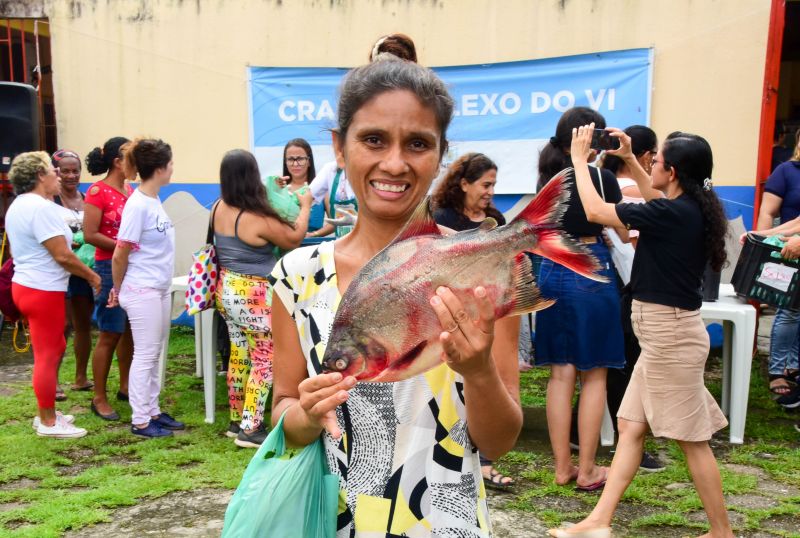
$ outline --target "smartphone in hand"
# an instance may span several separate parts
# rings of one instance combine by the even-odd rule
[[[594,129],[590,148],[597,150],[614,150],[619,149],[620,145],[619,139],[611,136],[610,131],[603,129]]]

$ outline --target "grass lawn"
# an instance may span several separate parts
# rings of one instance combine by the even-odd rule
[[[83,439],[65,441],[38,438],[30,429],[36,403],[28,381],[20,383],[18,393],[0,397],[0,536],[50,537],[95,523],[112,520],[114,508],[129,506],[176,491],[209,488],[234,489],[253,451],[239,449],[223,434],[227,426],[225,383],[221,377],[217,386],[217,423],[211,426],[203,422],[202,380],[194,377],[194,340],[190,329],[172,328],[166,386],[162,390],[163,409],[188,424],[187,430],[167,439],[146,440],[133,437],[129,430],[130,408],[121,402],[112,401],[124,420],[109,424],[89,412],[90,392],[70,392],[68,401],[57,404],[60,410],[77,415],[77,424],[90,430]],[[800,413],[789,415],[771,401],[761,369],[754,365],[745,445],[734,446],[727,444],[727,428],[711,442],[722,466],[724,488],[738,536],[800,536],[800,435],[792,427]],[[651,438],[647,447],[670,463],[663,473],[638,475],[626,494],[614,525],[624,536],[695,536],[703,533],[705,519],[676,444]],[[512,494],[501,494],[501,510],[523,520],[531,513],[548,525],[579,519],[590,511],[598,497],[554,485],[549,445],[544,434],[535,439],[522,439],[518,449],[497,462],[499,469],[519,480]],[[535,369],[522,375],[521,399],[526,407],[544,407],[547,370]],[[711,391],[719,397],[718,360],[709,360]],[[62,368],[62,380],[67,386],[75,363],[69,353]],[[117,393],[117,374],[113,365],[109,393]],[[606,449],[601,454],[602,464],[611,463]]]
[[[759,362],[755,360],[752,372],[745,445],[729,445],[727,428],[720,432],[711,443],[722,469],[723,488],[738,536],[751,536],[758,530],[766,536],[800,537],[800,435],[792,426],[800,417],[800,413],[789,414],[772,401]],[[614,526],[625,528],[628,536],[695,536],[703,533],[707,527],[699,498],[692,486],[682,453],[676,443],[648,438],[647,449],[670,463],[665,471],[651,474],[639,473],[623,498]],[[555,486],[551,456],[548,444],[541,443],[539,450],[512,451],[497,463],[501,472],[519,478],[518,490],[507,498],[506,508],[533,513],[548,526],[556,526],[565,521],[576,521],[590,513],[598,496],[574,491],[573,486]],[[547,371],[535,369],[522,375],[521,397],[525,405],[544,406]],[[719,375],[719,360],[712,358],[709,362],[709,390],[719,399],[722,385],[713,378]],[[606,450],[601,450],[600,462],[608,466],[611,457]],[[664,535],[664,527],[673,527],[677,533]]]
[[[109,423],[90,413],[91,392],[68,392],[69,400],[56,404],[61,411],[75,414],[77,424],[90,430],[86,437],[75,440],[55,440],[36,437],[31,428],[31,420],[36,411],[35,400],[29,383],[25,383],[17,394],[0,398],[0,536],[41,537],[60,536],[64,531],[111,519],[113,508],[134,505],[141,499],[158,497],[173,491],[211,487],[234,488],[254,451],[238,449],[223,433],[227,427],[225,384],[222,377],[217,385],[218,421],[212,425],[204,424],[202,380],[194,377],[194,338],[191,331],[183,328],[172,328],[166,384],[161,393],[163,409],[188,424],[187,430],[170,438],[149,440],[134,437],[130,432],[130,406],[112,399],[112,404],[122,417],[122,421]],[[69,352],[62,367],[61,383],[68,387],[75,360]],[[112,365],[109,395],[115,394],[118,386],[116,362]]]

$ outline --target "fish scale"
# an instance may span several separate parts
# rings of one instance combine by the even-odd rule
[[[361,381],[384,382],[401,381],[441,364],[442,350],[440,335],[443,330],[429,301],[439,286],[446,286],[458,297],[471,319],[477,319],[477,308],[472,293],[477,286],[484,287],[493,306],[496,319],[543,309],[551,305],[553,300],[541,297],[532,273],[532,265],[525,252],[538,254],[594,280],[606,281],[596,273],[600,266],[587,249],[560,230],[559,226],[569,194],[565,184],[572,170],[565,169],[555,176],[514,220],[506,226],[498,226],[494,219],[488,218],[476,229],[443,236],[433,218],[427,197],[416,209],[403,229],[393,241],[371,259],[354,278],[343,296],[336,314],[322,363],[324,371],[337,371]]]

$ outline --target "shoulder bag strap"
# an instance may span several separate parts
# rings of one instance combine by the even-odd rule
[[[213,244],[214,238],[214,227],[215,213],[219,204],[220,200],[217,200],[213,206],[209,222],[207,236],[206,244]]]
[[[602,174],[600,169],[596,167],[594,167],[597,173],[599,182],[600,189],[600,193],[603,200],[604,202],[605,200],[604,190],[603,183],[603,179]]]

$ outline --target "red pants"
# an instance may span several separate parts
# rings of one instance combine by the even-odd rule
[[[27,287],[12,282],[12,296],[15,304],[29,324],[34,359],[33,388],[40,408],[54,408],[59,364],[66,347],[66,341],[64,335],[65,313],[65,292],[45,291]]]

